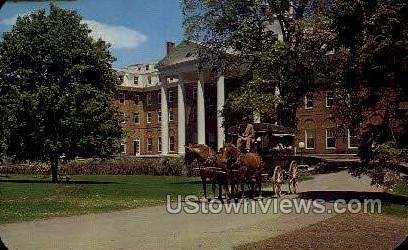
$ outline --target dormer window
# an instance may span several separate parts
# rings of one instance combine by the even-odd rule
[[[124,76],[122,75],[121,75],[118,77],[120,84],[123,84],[124,80]]]
[[[138,85],[138,76],[134,76],[134,85]]]
[[[145,68],[147,70],[151,69],[150,68],[150,65],[146,65]]]

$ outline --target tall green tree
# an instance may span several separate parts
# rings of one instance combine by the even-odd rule
[[[340,63],[343,50],[336,54],[330,53],[336,43],[336,32],[332,26],[332,21],[323,14],[325,8],[322,1],[312,0],[295,1],[283,0],[247,0],[243,1],[233,0],[210,1],[200,0],[183,0],[184,22],[187,38],[201,42],[203,50],[200,54],[203,62],[225,70],[238,70],[248,79],[242,86],[228,97],[223,112],[227,126],[236,123],[244,117],[249,117],[255,112],[260,113],[265,121],[276,121],[285,126],[295,126],[296,120],[295,114],[302,96],[308,91],[336,81],[339,72],[332,72],[329,66]]]
[[[58,160],[63,154],[68,160],[78,156],[88,157],[107,156],[117,152],[122,133],[119,116],[112,103],[114,90],[118,82],[112,67],[113,58],[108,50],[109,46],[101,40],[95,41],[89,36],[90,31],[86,24],[81,22],[81,18],[75,11],[65,10],[50,4],[49,14],[44,9],[19,18],[11,31],[4,33],[4,39],[0,44],[0,111],[2,147],[6,154],[16,160],[27,160],[45,161],[50,162],[53,182],[58,182]]]

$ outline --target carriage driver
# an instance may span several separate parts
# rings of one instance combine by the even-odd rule
[[[242,143],[245,142],[246,144],[246,152],[250,152],[251,146],[251,145],[254,141],[255,135],[255,131],[253,125],[250,123],[248,123],[245,130],[243,134],[238,136],[237,145],[238,149],[241,149]]]

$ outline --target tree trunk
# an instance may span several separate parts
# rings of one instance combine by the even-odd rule
[[[51,160],[51,167],[52,181],[53,183],[57,183],[58,181],[58,158],[54,156],[52,156],[50,160]]]

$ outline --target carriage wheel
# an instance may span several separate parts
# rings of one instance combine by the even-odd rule
[[[294,160],[290,162],[289,169],[289,192],[292,193],[296,194],[297,193],[298,179],[298,165],[296,161]]]
[[[279,197],[281,196],[281,188],[283,180],[283,171],[281,167],[280,166],[276,166],[274,170],[274,173],[272,178],[273,190],[275,194]]]

